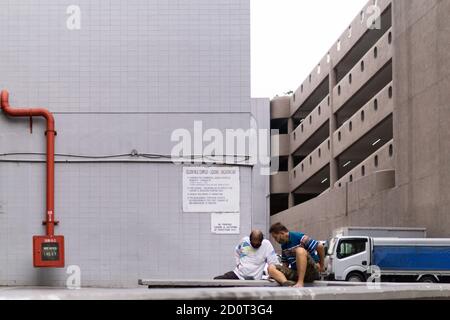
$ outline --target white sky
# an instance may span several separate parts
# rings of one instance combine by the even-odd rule
[[[252,97],[266,97],[273,98],[276,94],[281,95],[290,90],[295,91],[347,28],[369,0],[251,0],[251,32],[252,86]]]

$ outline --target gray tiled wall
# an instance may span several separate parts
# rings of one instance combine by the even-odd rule
[[[78,265],[82,270],[82,285],[123,286],[137,285],[137,278],[208,278],[226,271],[233,266],[233,247],[241,235],[223,236],[210,234],[210,213],[183,213],[181,196],[182,180],[182,167],[169,164],[128,164],[120,163],[74,164],[57,164],[56,175],[56,216],[62,223],[55,230],[66,237],[66,265]],[[44,164],[28,164],[2,163],[0,167],[1,184],[0,189],[6,213],[0,215],[0,249],[2,253],[0,259],[0,283],[11,285],[43,284],[64,285],[66,276],[63,269],[41,270],[32,268],[32,235],[44,232],[40,224],[44,214],[45,198],[40,186],[45,178]],[[241,168],[241,220],[242,234],[249,232],[251,220],[251,200],[248,195],[251,189],[251,169]]]
[[[265,99],[250,101],[250,26],[249,1],[235,0],[205,0],[59,1],[6,0],[0,3],[0,87],[9,89],[11,106],[44,106],[55,112],[57,132],[56,152],[89,155],[121,154],[132,152],[169,154],[174,143],[170,141],[170,133],[177,128],[193,129],[194,121],[203,121],[204,128],[249,128],[251,116],[256,118],[260,127],[269,127],[269,106]],[[182,213],[182,167],[167,163],[117,163],[105,161],[80,163],[70,162],[56,164],[56,215],[62,224],[55,229],[66,237],[66,265],[80,265],[82,273],[82,285],[119,286],[136,286],[138,278],[208,278],[233,268],[233,248],[236,242],[253,227],[267,228],[266,198],[268,178],[259,176],[258,167],[241,167],[241,235],[222,236],[210,234],[210,214]],[[44,233],[41,223],[45,209],[45,164],[17,160],[38,160],[40,156],[0,156],[0,285],[64,285],[67,276],[64,269],[43,270],[32,268],[32,235]],[[36,118],[31,135],[27,119],[10,119],[0,113],[0,154],[16,152],[45,152],[44,122]],[[66,7],[74,4],[81,7],[81,30],[69,31],[66,27]]]
[[[1,67],[0,87],[8,87],[14,94],[16,103],[22,105],[45,105],[55,112],[222,112],[248,112],[250,108],[250,8],[248,0],[197,0],[193,1],[175,0],[79,0],[71,1],[49,0],[3,0],[0,5]],[[67,30],[66,21],[70,16],[65,11],[69,5],[79,5],[81,12],[81,30]]]

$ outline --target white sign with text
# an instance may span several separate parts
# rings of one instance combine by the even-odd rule
[[[215,234],[240,234],[240,213],[211,213],[211,232]]]
[[[240,190],[239,167],[183,167],[183,211],[186,212],[240,212]]]

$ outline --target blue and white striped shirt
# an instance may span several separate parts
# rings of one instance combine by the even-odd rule
[[[319,242],[302,233],[296,232],[289,232],[289,241],[286,243],[281,245],[282,251],[282,262],[287,262],[292,269],[296,269],[296,259],[295,248],[301,247],[308,251],[308,252],[313,258],[317,262],[319,261],[319,257],[316,250]]]

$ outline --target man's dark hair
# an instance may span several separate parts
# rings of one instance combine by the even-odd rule
[[[278,234],[282,232],[289,232],[289,231],[283,224],[279,223],[274,223],[270,228],[269,233],[271,233]]]

